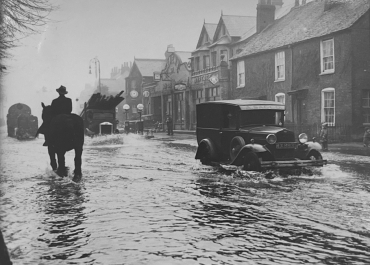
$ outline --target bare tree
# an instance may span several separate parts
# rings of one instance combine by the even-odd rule
[[[0,60],[7,56],[6,51],[10,48],[15,47],[20,39],[30,34],[38,33],[41,27],[49,22],[48,16],[56,7],[51,4],[49,0],[0,0]]]

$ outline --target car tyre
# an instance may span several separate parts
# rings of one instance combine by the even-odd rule
[[[236,136],[231,140],[230,147],[230,156],[231,160],[234,160],[237,156],[242,147],[245,146],[245,142],[243,138],[240,136]]]
[[[243,169],[247,171],[261,171],[261,163],[258,156],[255,152],[248,152],[244,157],[244,165]]]
[[[312,160],[321,160],[323,159],[322,156],[319,151],[315,150],[311,150],[307,156],[307,158],[305,159]]]
[[[202,149],[201,154],[200,162],[204,165],[208,165],[215,157],[216,156],[216,152],[214,147],[212,143],[204,142],[203,145]]]

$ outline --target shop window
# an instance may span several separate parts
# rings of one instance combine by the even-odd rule
[[[193,98],[194,104],[198,104],[201,103],[203,96],[203,90],[195,90],[197,91],[193,91]]]
[[[237,87],[244,87],[245,85],[245,68],[244,61],[242,60],[237,62]]]
[[[335,69],[334,68],[335,64],[334,51],[334,39],[328,39],[330,40],[325,40],[321,42],[321,73],[333,73]]]
[[[208,88],[207,91],[207,101],[213,101],[217,100],[217,98],[219,95],[219,87],[214,87],[212,88]]]
[[[333,88],[327,88],[322,90],[322,96],[321,94],[322,100],[322,101],[321,121],[324,122],[328,123],[329,126],[334,126],[335,124],[335,89]]]
[[[178,123],[182,123],[184,120],[185,115],[184,110],[184,93],[178,93],[174,95],[175,97],[175,117],[174,117],[176,122]]]
[[[285,80],[285,53],[286,52],[283,51],[275,53],[275,80],[278,81]]]

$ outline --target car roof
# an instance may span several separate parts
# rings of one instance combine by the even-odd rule
[[[250,100],[236,99],[234,100],[228,100],[210,101],[206,102],[197,104],[198,105],[216,104],[223,105],[229,105],[242,107],[242,106],[261,105],[279,106],[283,106],[285,105],[279,102],[263,100]]]

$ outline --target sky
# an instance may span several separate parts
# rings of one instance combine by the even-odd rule
[[[11,58],[3,62],[7,68],[7,72],[3,77],[3,86],[5,90],[5,109],[16,103],[21,102],[41,111],[39,91],[44,87],[53,91],[61,85],[65,86],[69,92],[68,96],[75,100],[87,83],[94,84],[95,74],[89,75],[89,67],[91,59],[97,57],[100,62],[101,78],[109,78],[112,68],[119,67],[125,62],[133,62],[134,58],[155,58],[164,59],[164,53],[168,45],[172,43],[177,51],[193,51],[196,47],[203,23],[218,23],[221,13],[225,15],[235,15],[256,16],[256,9],[258,0],[72,0],[50,0],[58,8],[49,15],[50,23],[39,29],[41,33],[33,35],[21,40],[18,47],[11,50]],[[287,0],[283,2],[292,2],[292,0]],[[94,73],[94,65],[91,70]],[[59,96],[55,91],[55,97]]]

